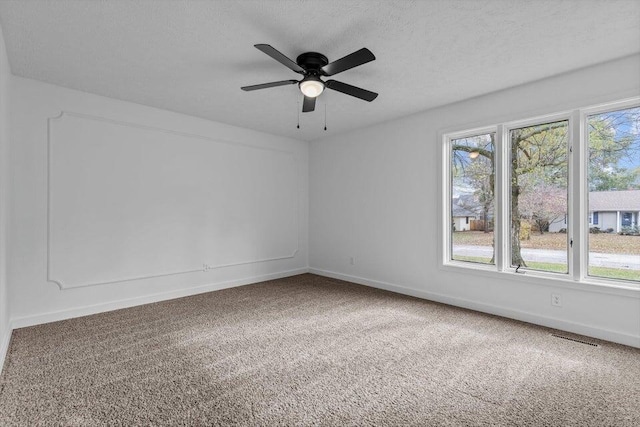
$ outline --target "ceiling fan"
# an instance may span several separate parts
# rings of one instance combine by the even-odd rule
[[[298,56],[295,62],[268,44],[256,44],[255,47],[295,72],[303,75],[302,80],[287,80],[241,87],[245,91],[249,91],[293,84],[297,83],[304,97],[302,112],[310,112],[315,110],[316,98],[327,88],[370,102],[376,98],[379,94],[334,80],[323,81],[320,77],[331,76],[366,63],[375,60],[373,53],[367,49],[363,48],[344,57],[330,63],[325,55],[314,52],[306,52]]]

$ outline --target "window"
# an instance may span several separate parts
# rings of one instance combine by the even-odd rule
[[[589,209],[594,211],[593,227],[588,236],[588,274],[595,277],[633,280],[640,281],[640,237],[637,218],[640,211],[640,107],[602,111],[588,116],[586,120],[588,147],[588,199]],[[598,212],[602,212],[600,225]]]
[[[568,120],[517,128],[509,130],[510,175],[509,201],[510,211],[510,244],[511,266],[567,274],[568,270],[568,247],[567,234],[550,232],[550,225],[564,219],[567,209],[568,187]]]
[[[450,223],[451,260],[456,260],[487,264],[494,264],[493,248],[494,194],[494,155],[495,133],[482,133],[475,135],[452,139],[450,145],[451,171],[451,190],[449,223]],[[470,217],[474,218],[470,225]]]
[[[537,277],[562,278],[579,282],[595,280],[602,284],[616,280],[640,286],[640,130],[640,99],[613,104],[511,123],[504,123],[478,130],[463,131],[443,135],[443,177],[445,184],[442,244],[443,252],[442,262],[446,265],[496,271],[500,273],[526,273]]]

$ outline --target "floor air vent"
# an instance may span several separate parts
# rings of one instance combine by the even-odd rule
[[[591,342],[585,341],[578,339],[556,334],[550,334],[554,337],[579,343],[595,347],[599,347],[599,345]]]

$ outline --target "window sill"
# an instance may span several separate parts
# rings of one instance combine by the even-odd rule
[[[440,263],[440,269],[444,271],[477,275],[502,280],[512,280],[537,285],[544,285],[587,292],[592,292],[640,299],[640,285],[616,281],[610,281],[591,278],[581,281],[574,281],[569,276],[561,277],[557,274],[534,271],[528,270],[523,273],[516,273],[512,270],[502,271],[497,271],[495,265],[486,265],[457,261],[448,261],[450,262]]]

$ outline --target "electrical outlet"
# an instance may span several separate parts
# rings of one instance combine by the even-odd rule
[[[355,265],[355,259],[354,257],[350,257],[350,265]]]
[[[562,302],[561,295],[559,294],[551,294],[551,302],[552,306],[556,306],[560,307],[562,306]]]

